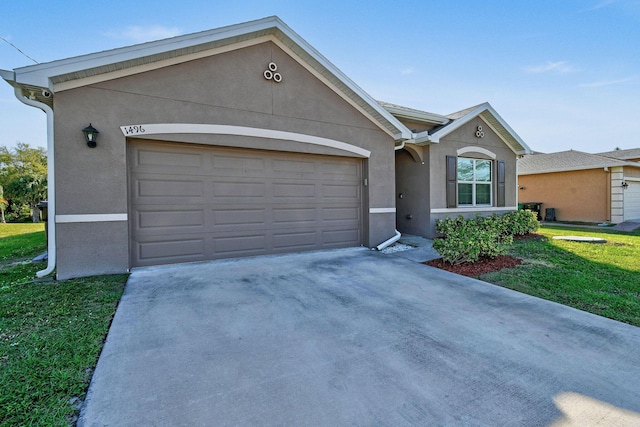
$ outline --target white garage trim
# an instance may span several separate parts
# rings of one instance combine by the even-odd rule
[[[285,140],[329,147],[353,153],[365,158],[370,158],[371,151],[341,141],[304,134],[268,129],[239,126],[206,124],[174,123],[158,123],[156,124],[142,124],[122,126],[120,128],[125,137],[134,136],[159,135],[166,134],[213,134],[230,135]]]
[[[56,223],[75,223],[98,222],[128,221],[128,215],[126,212],[121,214],[77,214],[55,215]]]
[[[369,211],[370,214],[387,213],[394,213],[396,212],[396,208],[370,208]]]

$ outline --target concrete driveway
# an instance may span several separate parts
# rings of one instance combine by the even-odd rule
[[[362,249],[342,250],[141,269],[131,275],[101,356],[80,418],[80,426],[359,425],[503,425],[507,426],[578,425],[638,425],[640,418],[640,329],[631,326],[415,263],[403,258]]]

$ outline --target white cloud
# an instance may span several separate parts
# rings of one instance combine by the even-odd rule
[[[584,87],[591,88],[597,87],[610,86],[628,82],[636,79],[636,76],[631,76],[629,77],[612,80],[606,80],[587,83],[580,84],[580,87]]]
[[[562,74],[570,73],[575,71],[575,67],[565,61],[556,61],[558,62],[547,61],[546,63],[534,66],[526,67],[525,70],[527,73],[538,74],[551,72],[555,73]]]
[[[588,9],[589,10],[596,10],[604,8],[616,2],[616,0],[602,0],[593,6]]]
[[[400,74],[405,75],[409,75],[415,73],[415,71],[416,71],[414,67],[410,67],[400,70]]]
[[[181,34],[181,30],[176,27],[166,27],[159,25],[155,25],[151,26],[131,26],[118,30],[112,30],[106,33],[107,36],[118,39],[126,39],[138,43],[155,40],[173,37]]]

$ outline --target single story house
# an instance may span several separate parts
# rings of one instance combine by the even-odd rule
[[[591,154],[573,150],[555,153],[527,155],[518,161],[519,199],[522,202],[542,203],[542,210],[554,208],[556,220],[572,221],[621,223],[625,221],[640,220],[640,162],[624,160],[610,156],[612,152],[597,154]],[[622,156],[630,155],[634,158],[633,150],[620,150]],[[636,156],[640,150],[635,150]]]
[[[613,151],[598,153],[597,154],[601,156],[609,157],[621,160],[629,161],[640,162],[640,148],[635,148],[633,149],[617,149]]]
[[[49,170],[49,264],[40,276],[55,272],[60,279],[88,275],[125,272],[141,266],[357,246],[380,247],[397,240],[400,231],[432,237],[434,219],[448,215],[500,212],[517,208],[516,158],[530,150],[488,103],[446,117],[377,102],[276,16],[259,20],[152,42],[0,72],[0,76],[15,88],[16,98],[47,113]]]

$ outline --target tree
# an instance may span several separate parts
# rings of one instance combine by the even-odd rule
[[[40,201],[47,198],[47,162],[46,151],[42,147],[34,148],[19,142],[13,150],[6,147],[0,147],[0,184],[4,189],[4,197],[0,197],[13,212],[20,212],[23,206],[31,208],[31,217],[34,222],[38,222],[40,217],[37,205]],[[4,213],[6,206],[1,210]]]
[[[40,214],[38,206],[37,206],[40,201],[46,199],[47,195],[47,180],[41,178],[28,175],[23,175],[11,181],[7,187],[7,192],[13,203],[30,205],[32,220],[35,224],[40,221]]]
[[[4,191],[2,186],[0,184],[0,223],[6,223],[5,216],[5,211],[8,206],[8,202],[4,197]]]

